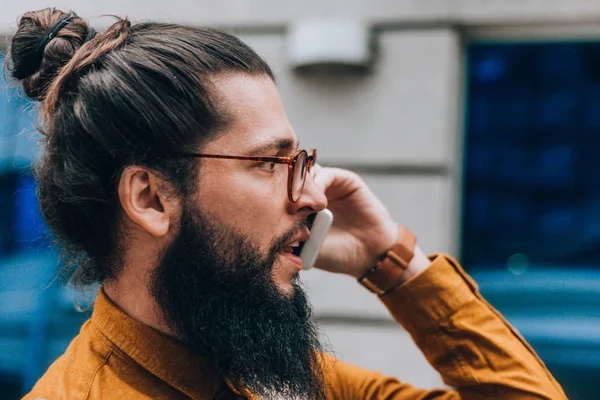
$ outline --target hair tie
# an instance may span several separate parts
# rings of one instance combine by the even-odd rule
[[[83,43],[85,43],[91,40],[95,37],[96,33],[97,32],[93,29],[95,28],[90,27],[88,31],[88,33]]]
[[[68,16],[60,20],[53,26],[48,34],[44,40],[39,44],[38,51],[42,57],[44,50],[47,45],[56,35],[68,22],[77,17],[77,15],[71,12]]]

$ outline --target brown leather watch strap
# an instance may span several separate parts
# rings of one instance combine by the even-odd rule
[[[400,224],[398,227],[398,238],[396,243],[384,254],[382,259],[374,266],[369,269],[358,281],[360,283],[370,291],[379,295],[383,295],[394,289],[403,282],[402,276],[408,265],[414,256],[414,251],[416,244],[416,237],[412,232]]]

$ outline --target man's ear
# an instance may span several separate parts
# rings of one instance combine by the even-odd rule
[[[160,237],[166,235],[169,229],[171,217],[174,215],[176,205],[174,203],[175,198],[169,198],[165,192],[167,184],[152,171],[142,167],[136,166],[129,166],[123,172],[120,178],[118,189],[118,193],[121,205],[127,216],[136,224],[141,227],[153,236]]]

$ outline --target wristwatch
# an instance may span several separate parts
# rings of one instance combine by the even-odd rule
[[[416,244],[416,238],[414,234],[404,226],[398,225],[398,238],[396,243],[382,255],[381,259],[362,276],[357,281],[372,292],[380,296],[388,293],[403,283],[402,276],[413,258]]]

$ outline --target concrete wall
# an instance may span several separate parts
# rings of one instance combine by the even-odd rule
[[[578,24],[585,22],[596,22],[600,16],[600,2],[592,0],[388,0],[307,0],[300,2],[269,0],[227,0],[215,1],[181,0],[161,1],[125,0],[85,1],[63,0],[54,1],[40,0],[1,0],[0,32],[14,24],[18,16],[26,11],[52,6],[62,9],[71,8],[83,16],[90,18],[105,14],[127,15],[133,18],[167,19],[195,24],[263,27],[283,26],[293,19],[311,16],[350,16],[361,17],[375,24],[383,24],[387,26],[417,26],[442,24],[466,26],[473,25],[491,25],[555,23],[573,22]]]
[[[590,0],[310,0],[299,2],[251,0],[194,1],[190,0],[154,1],[107,0],[102,2],[56,1],[55,6],[64,9],[72,8],[82,16],[91,18],[104,14],[127,15],[134,20],[149,18],[201,25],[213,25],[232,30],[241,36],[271,63],[278,77],[278,84],[291,121],[304,146],[318,148],[323,164],[346,166],[362,174],[375,192],[390,209],[395,219],[413,228],[426,252],[443,251],[457,254],[458,246],[462,98],[463,56],[463,40],[473,32],[505,31],[514,33],[522,26],[576,29],[600,19],[600,1]],[[423,387],[434,387],[442,384],[439,376],[431,369],[405,332],[393,323],[382,304],[351,279],[312,270],[304,275],[319,319],[339,357],[362,366],[383,371]],[[365,76],[299,76],[291,70],[286,58],[286,25],[294,19],[310,16],[346,16],[363,18],[371,24],[379,54],[373,71]],[[49,2],[38,0],[1,0],[0,32],[11,34],[17,17],[25,11],[45,7]],[[108,24],[110,20],[93,18],[93,24],[98,27]]]
[[[428,30],[384,31],[376,37],[380,55],[373,73],[364,77],[348,76],[299,76],[293,73],[286,62],[286,47],[285,34],[246,34],[242,37],[270,62],[277,74],[280,91],[290,119],[304,147],[318,147],[323,164],[348,166],[357,170],[391,211],[395,219],[411,227],[418,235],[423,247],[432,251],[450,251],[456,246],[451,227],[455,196],[448,171],[455,159],[457,86],[460,78],[459,64],[460,56],[459,40],[454,31],[442,28]],[[388,313],[375,297],[349,278],[312,271],[304,274],[313,303],[334,348],[341,358],[368,368],[378,369],[423,387],[440,386],[440,380],[404,331],[392,323],[382,324],[378,320],[390,320]]]

